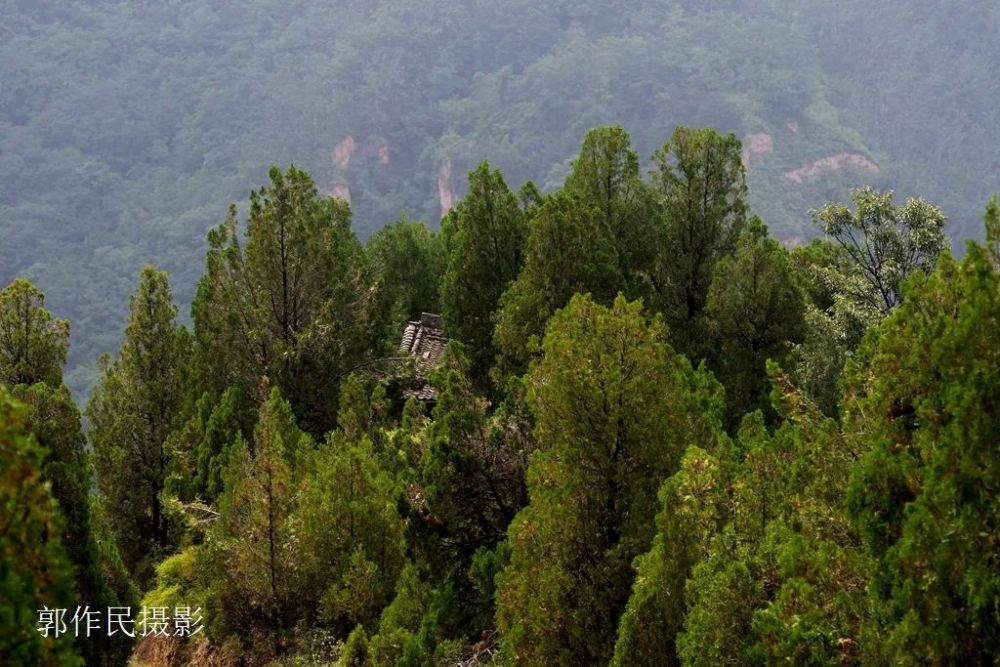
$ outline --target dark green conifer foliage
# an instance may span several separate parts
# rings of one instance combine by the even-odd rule
[[[50,314],[44,307],[44,295],[27,280],[17,279],[0,292],[0,383],[10,386],[21,384],[28,385],[43,382],[54,388],[62,384],[62,371],[66,358],[69,342],[69,323],[65,320],[53,320]]]
[[[789,382],[789,377],[775,365],[768,363],[773,386],[772,400],[783,422],[770,438],[758,425],[756,434],[746,440],[752,444],[744,463],[745,481],[737,486],[756,491],[734,500],[734,506],[759,507],[761,511],[734,515],[734,523],[746,536],[762,535],[756,556],[760,587],[767,604],[752,614],[746,656],[752,664],[800,661],[811,664],[857,664],[868,650],[861,643],[861,619],[870,612],[865,593],[873,563],[865,554],[845,508],[847,483],[857,456],[856,445],[843,435],[838,423],[824,417],[811,400]],[[688,650],[696,650],[697,638],[693,635],[688,642]]]
[[[535,214],[527,241],[525,266],[514,283],[501,299],[501,311],[498,315],[495,340],[501,355],[501,370],[510,374],[521,374],[535,350],[549,317],[576,293],[589,293],[601,303],[609,303],[624,286],[613,235],[603,220],[601,210],[570,191],[564,190],[545,198]]]
[[[375,664],[372,659],[369,650],[368,636],[363,627],[359,625],[350,634],[339,661],[337,667],[374,667]]]
[[[848,430],[867,451],[853,472],[849,497],[851,512],[877,565],[871,590],[874,612],[868,619],[865,649],[878,659],[897,664],[989,664],[1000,654],[1000,571],[998,486],[1000,482],[1000,433],[996,416],[1000,407],[1000,359],[996,342],[1000,337],[1000,277],[985,248],[971,243],[961,263],[946,255],[931,276],[910,281],[903,303],[862,347],[862,362],[850,383],[851,399],[844,411]]]
[[[182,367],[188,357],[183,330],[176,325],[176,311],[166,273],[147,265],[141,272],[139,285],[132,297],[123,341],[116,359],[103,359],[103,374],[87,408],[98,485],[106,521],[116,537],[123,560],[141,585],[148,582],[154,562],[168,549],[168,519],[162,498],[169,462],[165,444],[178,419],[182,402]]]
[[[423,623],[433,638],[427,641],[436,650],[441,640],[452,640],[464,645],[474,642],[494,626],[493,571],[496,567],[498,546],[505,540],[508,524],[527,501],[525,471],[531,446],[525,415],[508,405],[490,415],[488,402],[477,394],[468,375],[468,362],[459,343],[450,344],[444,365],[430,376],[439,396],[425,434],[422,456],[404,494],[402,507],[406,521],[407,551],[424,580],[434,587],[434,600]]]
[[[40,382],[31,386],[19,385],[12,388],[12,395],[25,405],[25,426],[46,453],[41,472],[58,504],[63,520],[62,542],[72,567],[74,599],[95,608],[127,605],[133,602],[127,588],[116,592],[109,584],[108,577],[114,578],[115,561],[119,558],[114,540],[105,545],[103,553],[93,533],[90,494],[93,477],[93,470],[81,427],[79,410],[64,384],[53,390],[48,384]],[[78,639],[77,649],[89,665],[116,665],[124,660],[131,649],[131,641],[120,632],[115,638],[104,635]]]
[[[539,199],[533,207],[532,222],[526,245],[524,270],[502,299],[494,338],[500,353],[500,374],[506,376],[523,373],[550,316],[576,293],[590,293],[601,303],[609,304],[620,290],[631,296],[640,296],[648,292],[648,274],[656,253],[655,239],[659,233],[653,193],[640,177],[637,156],[632,149],[629,135],[620,126],[593,128],[587,132],[563,189],[552,195]]]
[[[170,458],[168,478],[166,484],[167,490],[183,501],[188,502],[198,499],[208,503],[214,503],[224,490],[224,476],[229,450],[240,434],[245,438],[253,433],[253,421],[256,417],[248,397],[236,387],[230,387],[215,401],[210,393],[206,392],[196,401],[192,415],[184,425],[172,432],[165,446]]]
[[[371,334],[370,348],[375,356],[390,356],[396,353],[400,336],[407,321],[418,319],[422,312],[441,313],[439,290],[445,265],[443,237],[439,232],[428,229],[423,223],[412,221],[404,216],[373,234],[366,245],[365,252],[367,264],[366,289],[369,301]]]
[[[330,436],[318,453],[304,491],[300,497],[294,525],[299,530],[298,565],[306,579],[300,595],[309,600],[319,593],[314,605],[319,620],[343,638],[358,624],[371,625],[377,621],[379,613],[392,599],[396,581],[403,566],[402,537],[403,523],[396,510],[394,479],[380,466],[370,438],[363,436],[353,441],[339,431]]]
[[[463,346],[451,344],[444,365],[431,376],[439,395],[427,435],[427,449],[416,478],[420,489],[420,503],[412,508],[411,528],[431,539],[423,558],[430,569],[440,574],[456,563],[461,570],[467,568],[473,554],[482,548],[491,549],[504,539],[507,525],[526,502],[524,477],[529,445],[519,429],[524,424],[490,419],[487,401],[475,392],[468,375]]]
[[[739,140],[733,134],[721,135],[711,128],[690,128],[681,126],[676,128],[668,141],[654,153],[652,184],[658,198],[663,218],[663,233],[649,242],[657,243],[657,260],[649,276],[655,296],[652,305],[655,310],[663,312],[671,333],[671,338],[678,350],[698,359],[706,353],[701,335],[699,318],[706,304],[715,262],[733,252],[746,221],[747,211],[747,187]]]
[[[0,655],[5,663],[13,665],[47,665],[72,666],[84,664],[73,650],[72,634],[65,634],[57,640],[52,633],[45,639],[36,629],[39,620],[38,609],[70,608],[72,601],[72,569],[59,537],[64,529],[57,502],[53,499],[41,474],[44,452],[27,432],[23,407],[11,399],[6,389],[0,386]]]
[[[112,571],[116,548],[113,541],[106,546],[106,560],[92,532],[90,493],[93,471],[81,426],[79,411],[62,380],[62,369],[68,345],[69,324],[62,320],[54,320],[44,306],[44,297],[32,284],[24,280],[17,280],[0,293],[0,381],[8,384],[13,397],[24,404],[25,429],[30,432],[46,454],[41,469],[42,479],[48,483],[63,519],[62,541],[71,565],[74,598],[101,608],[123,604],[106,582],[105,570]],[[114,638],[103,637],[79,638],[77,649],[89,665],[119,664],[130,651],[130,643],[124,634]]]
[[[397,580],[394,600],[383,610],[380,618],[378,634],[373,637],[370,644],[372,654],[376,664],[396,665],[406,655],[424,654],[428,653],[421,631],[422,624],[432,603],[433,591],[431,584],[422,579],[416,565],[412,563],[406,563]]]
[[[446,330],[449,337],[464,344],[470,355],[472,376],[480,388],[486,388],[487,371],[496,357],[492,339],[496,313],[500,298],[517,276],[524,260],[524,245],[528,227],[526,217],[516,194],[509,189],[499,170],[493,170],[485,161],[469,174],[469,190],[443,224],[447,240],[447,264],[441,287],[441,293]]]
[[[307,172],[291,167],[286,173],[273,166],[270,172],[271,184],[251,193],[245,244],[233,204],[225,221],[210,233],[206,268],[192,310],[202,371],[201,383],[216,395],[229,386],[238,386],[261,402],[267,398],[253,394],[265,376],[289,399],[303,428],[315,434],[322,434],[335,424],[338,378],[361,358],[367,334],[360,284],[363,252],[350,227],[350,208],[343,200],[320,196]]]
[[[727,422],[733,429],[745,413],[760,409],[774,417],[768,398],[768,381],[765,365],[769,359],[781,362],[797,343],[801,342],[805,333],[804,309],[805,303],[804,294],[797,284],[789,261],[788,252],[776,241],[768,236],[766,226],[754,216],[738,241],[733,255],[721,258],[715,266],[705,308],[706,329],[713,342],[709,363],[725,387],[727,396]]]
[[[577,296],[549,322],[541,360],[532,366],[527,378],[529,402],[536,420],[537,451],[531,458],[528,475],[530,502],[510,527],[511,561],[498,580],[498,623],[509,658],[519,665],[606,664],[612,657],[618,619],[625,606],[632,583],[632,560],[649,549],[655,528],[653,520],[658,508],[657,492],[663,481],[677,469],[684,447],[691,442],[711,442],[717,426],[722,391],[708,375],[695,371],[663,341],[665,332],[658,319],[648,324],[638,303],[629,303],[620,295],[609,309],[585,296]]]
[[[223,618],[220,624],[224,633],[239,636],[256,650],[274,656],[287,649],[287,632],[300,617],[308,602],[303,596],[302,568],[296,566],[303,555],[298,553],[299,539],[293,517],[297,498],[304,482],[302,462],[311,456],[312,442],[296,425],[289,406],[276,387],[261,407],[252,447],[239,435],[229,454],[224,493],[220,500],[220,515],[209,533],[209,558],[215,577],[209,610]]]
[[[656,247],[653,241],[661,231],[655,215],[654,194],[647,184],[641,179],[637,155],[632,148],[629,134],[618,125],[589,130],[584,137],[580,152],[573,162],[573,168],[565,183],[565,189],[578,195],[582,201],[598,210],[602,222],[613,239],[620,270],[625,281],[625,289],[630,294],[639,294],[644,285],[646,274],[655,256]]]
[[[865,591],[870,564],[860,549],[844,507],[844,493],[854,455],[851,444],[842,437],[837,424],[828,419],[772,365],[776,404],[784,422],[773,434],[766,430],[761,412],[748,415],[741,426],[737,450],[739,457],[723,507],[726,523],[693,569],[685,588],[686,614],[683,631],[676,636],[676,649],[684,665],[742,665],[800,662],[807,664],[855,663],[859,656],[860,620],[866,612]]]
[[[628,604],[621,618],[612,666],[617,667],[669,666],[681,664],[675,645],[677,635],[682,631],[688,608],[684,588],[694,566],[708,555],[712,538],[725,516],[726,470],[716,458],[703,449],[693,445],[685,453],[680,470],[668,480],[660,491],[661,509],[656,519],[657,532],[650,551],[635,560],[636,578]]]

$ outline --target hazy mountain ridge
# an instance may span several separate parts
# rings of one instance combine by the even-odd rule
[[[421,2],[263,2],[245,8],[228,3],[172,0],[165,2],[14,2],[0,9],[0,227],[0,280],[26,274],[47,292],[49,308],[74,321],[72,364],[88,364],[116,343],[125,302],[140,264],[153,260],[171,272],[180,301],[188,303],[203,266],[204,231],[223,217],[226,204],[264,181],[268,164],[292,162],[310,171],[326,191],[350,196],[357,231],[363,236],[402,213],[432,221],[464,190],[466,172],[487,158],[515,184],[530,178],[545,188],[560,185],[586,127],[615,122],[628,128],[641,155],[646,159],[677,124],[712,125],[742,138],[749,168],[751,203],[781,238],[811,236],[807,211],[828,199],[846,200],[850,187],[868,183],[926,197],[946,209],[956,238],[978,233],[980,210],[994,184],[1000,94],[990,72],[997,62],[998,9],[990,5],[959,9],[945,3],[893,2],[872,9],[864,3],[800,2],[792,12],[779,2],[621,2],[612,8],[587,0],[535,3],[513,0],[501,4]]]

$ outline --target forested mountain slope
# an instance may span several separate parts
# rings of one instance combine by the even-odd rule
[[[486,158],[515,185],[532,178],[544,191],[561,185],[584,129],[613,122],[628,128],[645,161],[676,124],[716,127],[743,139],[753,208],[781,239],[813,236],[807,211],[864,183],[925,197],[944,208],[955,238],[977,234],[980,207],[996,184],[1000,97],[995,78],[1000,10],[994,3],[882,2],[681,1],[507,0],[500,2],[421,0],[207,2],[199,1],[13,0],[0,8],[0,284],[24,274],[46,291],[49,306],[74,322],[69,381],[79,392],[93,371],[82,366],[116,345],[126,300],[139,266],[152,259],[171,273],[180,303],[188,303],[202,269],[205,231],[222,219],[228,201],[243,201],[271,164],[295,163],[313,173],[322,190],[350,198],[356,228],[362,237],[403,213],[432,222],[465,192],[465,173]]]

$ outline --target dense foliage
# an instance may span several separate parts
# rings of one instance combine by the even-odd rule
[[[576,0],[472,2],[433,0],[258,0],[251,6],[205,0],[11,0],[0,8],[0,284],[22,274],[44,289],[56,310],[73,321],[75,338],[67,378],[78,400],[96,383],[98,355],[116,349],[135,272],[150,261],[171,272],[183,315],[195,295],[203,236],[227,201],[244,199],[249,184],[267,181],[267,164],[294,162],[314,174],[319,190],[349,196],[361,239],[404,212],[432,223],[465,191],[463,175],[486,157],[515,185],[534,177],[543,193],[560,188],[580,138],[588,127],[615,123],[630,129],[644,161],[677,124],[711,125],[742,139],[752,206],[781,240],[814,236],[806,210],[866,183],[931,198],[950,214],[955,238],[978,235],[978,210],[991,191],[984,177],[995,173],[1000,109],[994,80],[1000,7],[991,2],[949,3],[924,1],[728,0]]]
[[[473,168],[468,192],[437,231],[403,217],[361,243],[350,229],[351,206],[322,192],[302,168],[271,168],[268,184],[250,195],[243,226],[237,205],[208,236],[206,265],[192,309],[193,329],[183,326],[167,273],[148,265],[140,270],[117,355],[106,358],[86,411],[88,431],[63,380],[68,324],[51,316],[42,293],[27,280],[16,280],[0,293],[0,649],[23,664],[352,666],[445,667],[487,665],[993,664],[1000,658],[999,340],[1000,336],[1000,216],[995,198],[986,206],[986,245],[970,243],[961,261],[950,254],[941,209],[918,197],[897,205],[890,192],[857,188],[848,205],[829,203],[812,211],[820,238],[790,251],[751,207],[741,141],[716,129],[678,127],[653,155],[655,168],[644,178],[629,133],[611,125],[588,130],[562,184],[543,193],[531,181],[514,190],[488,162]],[[205,623],[196,635],[46,639],[34,629],[37,608],[73,605],[198,608]],[[397,347],[405,326],[440,308],[450,340],[440,358],[409,355]]]

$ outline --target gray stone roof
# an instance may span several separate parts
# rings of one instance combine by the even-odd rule
[[[444,333],[443,320],[440,314],[422,313],[420,320],[409,322],[402,333],[399,349],[401,353],[410,354],[415,358],[418,370],[423,374],[440,364],[448,340]],[[414,398],[425,401],[433,401],[436,397],[436,391],[430,385],[426,384],[419,389],[405,391],[404,396],[408,398]]]

